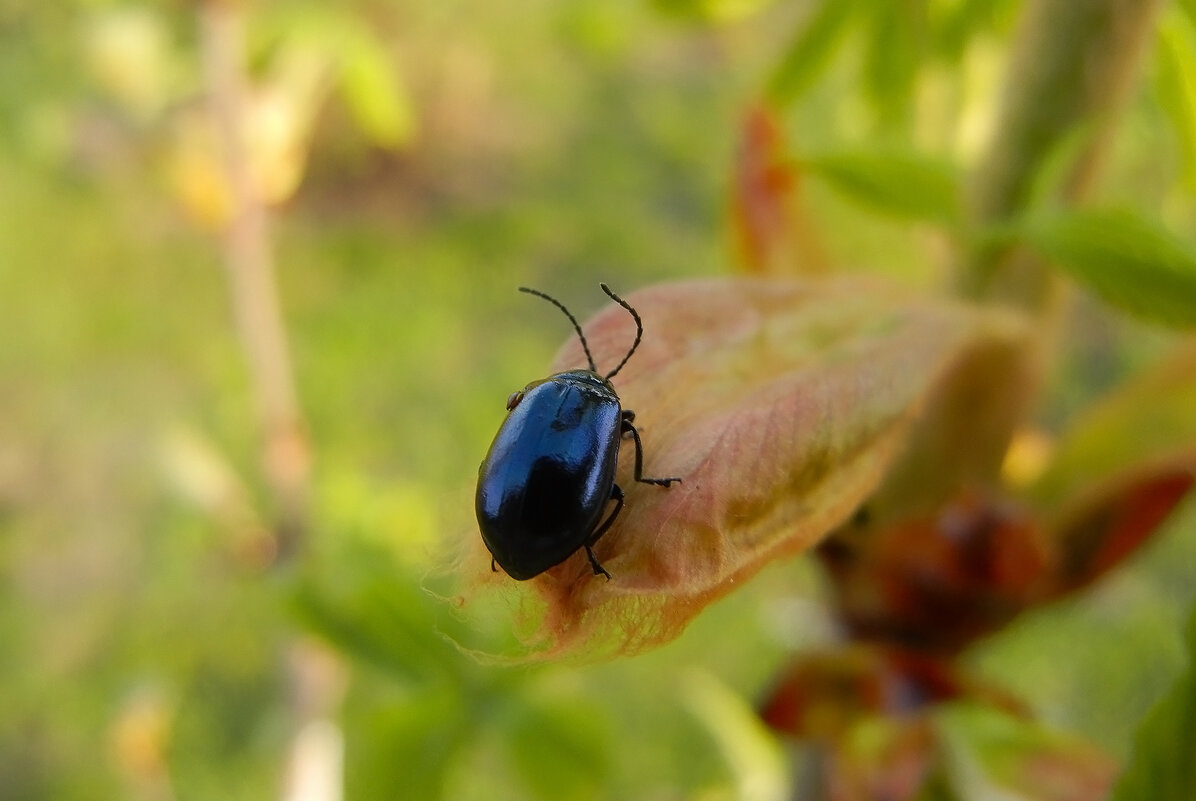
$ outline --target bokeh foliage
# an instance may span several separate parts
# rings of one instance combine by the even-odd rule
[[[226,210],[207,153],[194,7],[186,3],[10,0],[0,8],[0,352],[0,798],[256,799],[278,794],[292,718],[284,663],[296,640],[343,658],[346,798],[779,798],[786,791],[787,757],[750,712],[789,653],[830,638],[819,579],[803,561],[782,563],[704,614],[677,643],[634,660],[595,667],[503,667],[471,659],[453,641],[498,651],[512,642],[504,620],[462,622],[433,591],[445,592],[443,544],[474,532],[469,506],[475,470],[510,390],[539,375],[563,336],[559,321],[512,291],[519,283],[547,287],[584,313],[594,308],[598,279],[618,288],[727,270],[732,261],[725,214],[740,119],[761,91],[780,104],[803,169],[805,215],[829,261],[927,287],[943,281],[942,241],[927,225],[957,224],[959,180],[980,148],[1020,4],[1012,2],[634,2],[630,0],[244,4],[253,77],[274,90],[272,155],[275,247],[300,394],[315,457],[310,550],[301,564],[271,570],[261,548],[270,505],[257,463],[256,426],[214,234]],[[1026,698],[1047,720],[1125,758],[1138,720],[1183,667],[1182,612],[1192,602],[1193,514],[1186,511],[1142,557],[1088,594],[1020,621],[974,655],[979,669]],[[1167,7],[1142,89],[1128,109],[1099,196],[1126,212],[1034,218],[994,237],[1023,236],[1129,310],[1188,326],[1196,162],[1192,3]],[[1079,295],[1039,418],[1050,428],[1162,351],[1172,335]],[[1160,295],[1126,293],[1101,265],[1118,264],[1118,224],[1162,254],[1181,278]]]

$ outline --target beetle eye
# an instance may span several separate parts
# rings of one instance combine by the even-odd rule
[[[508,411],[513,409],[522,399],[525,393],[522,390],[511,393],[506,402],[506,408]]]

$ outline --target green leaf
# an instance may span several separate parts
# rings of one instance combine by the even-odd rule
[[[1196,342],[1187,342],[1151,367],[1129,378],[1109,393],[1074,415],[1056,443],[1050,464],[1028,489],[1029,497],[1041,510],[1059,509],[1073,499],[1087,496],[1101,500],[1115,494],[1115,487],[1145,481],[1159,474],[1196,467],[1196,378]]]
[[[902,130],[909,120],[915,86],[925,51],[927,26],[925,0],[911,2],[873,4],[870,16],[870,39],[865,49],[862,79],[866,94],[876,113],[880,129],[885,131]]]
[[[273,47],[300,45],[328,58],[333,65],[332,84],[340,94],[356,126],[374,145],[391,148],[401,147],[410,141],[415,132],[416,116],[412,102],[385,44],[384,34],[370,27],[343,10],[334,7],[308,4],[289,6],[284,4],[268,11],[259,31],[266,45]]]
[[[1194,24],[1196,24],[1196,0],[1178,0],[1177,5],[1178,9],[1187,16],[1188,19]]]
[[[1018,228],[1029,245],[1114,306],[1145,319],[1185,329],[1196,325],[1196,253],[1155,221],[1128,209],[1105,208],[1072,211],[1032,218]]]
[[[824,0],[820,7],[805,19],[783,54],[768,83],[767,94],[770,100],[779,106],[796,100],[823,73],[842,38],[855,5],[849,0]]]
[[[653,0],[652,4],[660,13],[679,18],[693,21],[716,22],[729,22],[749,16],[772,4],[775,0]]]
[[[1183,180],[1189,190],[1196,191],[1196,44],[1194,40],[1192,24],[1176,12],[1166,16],[1160,27],[1157,70],[1157,86],[1162,108],[1166,113],[1174,129],[1183,164],[1182,172]]]
[[[972,702],[954,702],[937,707],[932,717],[944,756],[948,780],[957,798],[1035,799],[1041,801],[1057,801],[1104,798],[1115,771],[1115,761],[1094,745],[1072,735],[1048,728],[1040,723],[987,704]],[[1148,794],[1137,798],[1155,800]]]
[[[335,645],[353,659],[368,663],[413,682],[440,681],[451,675],[448,665],[455,665],[455,647],[443,636],[442,627],[450,623],[438,617],[440,605],[420,587],[418,578],[402,571],[391,556],[381,547],[349,538],[346,542],[321,554],[321,560],[297,579],[292,600],[292,610],[306,627]]]
[[[889,150],[876,152],[846,152],[826,154],[803,160],[803,166],[821,177],[843,193],[881,213],[902,219],[931,221],[947,225],[954,224],[959,218],[959,176],[954,166],[948,162],[908,151]]]
[[[1137,732],[1129,764],[1115,785],[1111,801],[1136,801],[1141,798],[1156,801],[1188,801],[1196,797],[1196,609],[1192,610],[1188,623],[1186,641],[1188,664],[1186,671],[1146,717]]]
[[[1027,497],[1041,512],[1061,557],[1050,594],[1066,593],[1097,579],[1148,540],[1191,488],[1196,464],[1196,344],[1190,339],[1161,361],[1120,384],[1116,389],[1076,415],[1060,435],[1048,467],[1027,489]]]
[[[734,797],[781,801],[788,797],[792,782],[787,770],[785,753],[782,746],[757,713],[750,701],[726,685],[712,674],[695,668],[680,675],[680,686],[688,709],[702,724],[717,745],[734,777],[738,792]]]
[[[1011,3],[1007,0],[960,0],[943,8],[941,2],[932,24],[933,45],[937,55],[952,64],[959,62],[969,43],[978,33],[995,28],[1008,16]]]
[[[598,799],[602,797],[610,771],[612,736],[609,719],[600,704],[591,699],[557,695],[553,697],[524,696],[519,704],[510,708],[504,737],[511,761],[526,784],[530,796],[539,799]]]
[[[415,129],[415,117],[410,98],[398,78],[391,60],[375,38],[363,32],[356,32],[353,36],[346,38],[339,54],[341,58],[340,88],[344,99],[360,130],[375,144],[386,147],[400,147],[411,140]]]
[[[415,691],[388,684],[378,690],[356,681],[342,710],[345,733],[345,771],[346,797],[366,801],[391,801],[397,797],[395,788],[402,788],[401,798],[438,800],[445,797],[446,777],[461,760],[461,754],[478,736],[477,711],[470,706],[472,699],[456,683],[425,684]]]

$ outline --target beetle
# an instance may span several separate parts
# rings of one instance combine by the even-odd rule
[[[636,310],[602,283],[601,290],[631,314],[637,328],[634,342],[621,361],[606,375],[599,374],[579,322],[560,301],[538,290],[520,286],[519,291],[542,298],[559,308],[572,323],[587,359],[589,369],[575,369],[554,374],[509,395],[506,416],[479,470],[475,507],[483,541],[492,555],[492,571],[496,562],[512,578],[523,581],[540,574],[584,547],[595,575],[611,576],[594,555],[593,545],[608,530],[624,506],[624,490],[614,482],[621,438],[630,435],[635,447],[634,481],[668,487],[681,478],[651,478],[642,476],[643,450],[633,411],[623,408],[611,380],[635,353],[643,334],[642,322]],[[616,503],[608,517],[601,519],[608,502]]]

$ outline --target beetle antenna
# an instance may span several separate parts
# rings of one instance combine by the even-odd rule
[[[587,341],[577,320],[561,302],[541,291],[526,287],[518,287],[519,291],[539,297],[550,302],[563,312],[571,322],[579,338],[589,365],[591,372],[596,372],[596,366],[589,349]]]
[[[600,283],[601,289],[613,300],[629,312],[633,318],[635,322],[637,330],[635,339],[630,349],[619,364],[604,377],[608,380],[620,371],[627,362],[638,347],[641,341],[643,330],[641,318],[635,310],[625,301],[617,295],[604,283]]]

